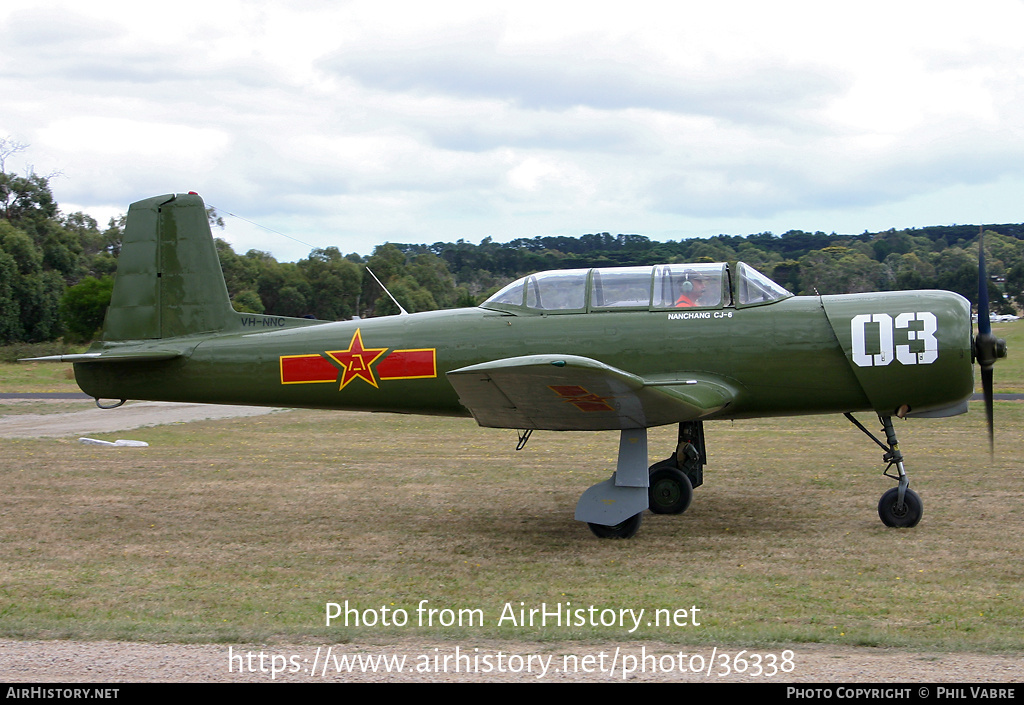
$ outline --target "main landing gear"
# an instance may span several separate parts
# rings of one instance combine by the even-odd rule
[[[880,441],[849,413],[845,413],[846,418],[850,421],[884,450],[883,458],[888,464],[883,474],[898,481],[898,486],[890,489],[883,494],[878,505],[878,513],[882,522],[888,527],[908,528],[916,526],[923,515],[923,504],[919,495],[909,488],[909,479],[904,467],[903,460],[890,416],[878,416],[886,436],[886,442]],[[898,475],[892,475],[889,471],[895,465]]]
[[[638,532],[645,508],[656,514],[682,514],[692,502],[693,490],[703,483],[703,468],[707,461],[702,421],[680,423],[676,450],[672,456],[647,468],[647,429],[629,429],[621,431],[617,468],[611,478],[588,489],[581,497],[576,508],[576,519],[587,522],[592,532],[600,538],[631,538]],[[884,493],[878,504],[878,515],[885,526],[905,528],[916,526],[923,515],[923,503],[919,495],[909,488],[909,479],[890,416],[878,416],[886,441],[879,440],[850,414],[846,412],[845,417],[884,450],[883,459],[887,464],[883,474],[897,481],[897,485]]]
[[[649,469],[650,484],[649,491],[649,509],[655,514],[680,514],[686,511],[692,501],[693,489],[703,484],[703,467],[706,463],[703,423],[700,421],[680,422],[676,450],[672,456],[653,465]]]
[[[692,502],[693,489],[702,484],[703,467],[706,461],[702,421],[680,423],[676,451],[671,457],[647,467],[647,429],[628,429],[621,431],[617,467],[611,478],[588,489],[577,503],[575,519],[587,522],[592,532],[600,538],[630,538],[636,534],[640,526],[644,508],[659,514],[682,514]]]

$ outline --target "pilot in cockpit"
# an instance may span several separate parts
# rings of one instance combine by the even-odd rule
[[[674,304],[675,307],[693,307],[701,305],[700,299],[704,295],[707,284],[704,277],[701,273],[688,271],[684,274],[684,278],[680,285],[680,289],[681,293]]]

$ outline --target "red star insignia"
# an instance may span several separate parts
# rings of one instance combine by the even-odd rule
[[[371,369],[371,365],[386,352],[388,348],[370,349],[364,348],[360,329],[357,329],[353,336],[348,349],[343,351],[327,351],[328,355],[342,366],[343,370],[339,391],[355,378],[361,378],[376,388],[377,382]]]

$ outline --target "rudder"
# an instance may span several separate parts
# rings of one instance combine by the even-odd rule
[[[114,341],[170,338],[237,329],[239,325],[238,316],[231,305],[203,200],[196,194],[169,194],[139,201],[130,205],[115,280],[111,302],[105,317],[102,341]]]

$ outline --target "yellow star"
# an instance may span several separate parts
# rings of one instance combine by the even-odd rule
[[[370,366],[386,352],[388,348],[372,349],[364,348],[361,336],[361,330],[357,329],[353,336],[348,349],[343,351],[327,351],[328,355],[341,365],[344,370],[341,379],[339,391],[345,387],[349,382],[358,377],[363,379],[376,388],[378,385]]]

